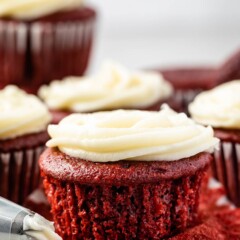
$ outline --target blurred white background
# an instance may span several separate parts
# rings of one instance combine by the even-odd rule
[[[99,10],[97,32],[97,36],[93,53],[90,71],[97,69],[104,59],[112,59],[132,68],[152,67],[157,66],[192,65],[197,65],[218,64],[240,47],[240,0],[194,0],[134,0],[89,0],[88,2]]]

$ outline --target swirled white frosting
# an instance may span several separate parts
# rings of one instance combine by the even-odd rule
[[[132,73],[123,67],[116,64],[108,63],[103,66],[103,67],[99,74],[95,76],[82,78],[78,77],[69,77],[61,81],[54,81],[48,86],[44,86],[39,90],[39,95],[46,103],[50,109],[63,109],[75,112],[88,112],[121,108],[143,108],[148,107],[157,102],[165,99],[170,96],[172,92],[172,88],[169,83],[164,80],[158,73],[148,72],[138,72]]]
[[[78,7],[82,4],[83,0],[0,0],[0,17],[12,17],[20,19],[27,19],[25,20],[37,18],[43,16],[54,13],[59,11],[71,9]]]
[[[101,112],[85,114],[74,114],[70,115],[64,119],[57,125],[49,125],[48,130],[51,138],[47,143],[47,147],[58,147],[60,151],[74,157],[96,162],[103,162],[123,160],[142,160],[146,161],[161,160],[170,161],[192,156],[198,153],[205,151],[211,152],[218,143],[218,139],[214,138],[212,128],[196,124],[183,113],[179,114],[165,106],[161,111],[157,112],[134,110],[118,110],[107,112]]]
[[[8,139],[27,134],[43,131],[47,126],[51,119],[50,113],[48,112],[47,108],[36,96],[26,93],[15,86],[8,86],[1,90],[0,91],[0,139]]]
[[[206,125],[210,125],[217,128],[240,129],[240,80],[235,80],[221,85],[211,90],[200,93],[189,106],[189,111],[193,119],[197,122]]]
[[[39,240],[60,240],[62,239],[59,235],[54,232],[54,227],[52,222],[50,222],[39,215],[37,214],[35,214],[32,216],[27,215],[24,219],[23,224],[23,229],[24,233],[33,238]]]

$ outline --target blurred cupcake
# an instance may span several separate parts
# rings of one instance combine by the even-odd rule
[[[32,95],[27,95],[26,93],[14,86],[9,86],[0,91],[0,127],[1,125],[0,134],[0,195],[13,201],[21,204],[29,193],[38,186],[40,176],[37,161],[43,149],[46,142],[49,138],[46,129],[47,124],[50,122],[50,115],[44,104],[36,97]]]
[[[93,9],[83,6],[82,0],[27,0],[23,1],[13,0],[2,0],[0,11],[0,70],[1,80],[0,87],[10,84],[17,84],[18,86],[25,87],[32,91],[35,90],[42,84],[50,82],[50,80],[70,75],[82,75],[86,69],[92,44],[94,25],[96,14]]]
[[[174,94],[172,98],[172,105],[177,111],[182,112],[188,113],[188,106],[190,102],[192,102],[196,95],[200,93],[201,91],[208,90],[214,87],[219,84],[222,78],[222,74],[220,72],[218,68],[210,67],[200,67],[196,68],[175,68],[160,70],[160,72],[164,77],[168,81],[171,83],[174,89]]]
[[[48,147],[41,156],[39,162],[44,185],[51,208],[57,232],[65,239],[161,239],[177,232],[182,231],[196,222],[198,209],[200,185],[204,175],[212,158],[211,153],[218,141],[213,135],[213,130],[196,124],[184,114],[178,114],[168,108],[165,108],[159,112],[155,112],[135,110],[120,110],[83,114],[73,114],[65,118],[57,125],[50,125],[48,131],[51,137],[47,144]]]
[[[192,117],[195,121],[204,125],[211,125],[214,129],[215,136],[220,139],[220,151],[215,151],[214,155],[213,170],[214,176],[223,183],[226,188],[229,198],[238,206],[240,206],[240,80],[236,80],[221,85],[211,90],[202,93],[197,96],[194,101],[190,104],[189,109]]]
[[[232,54],[225,60],[219,65],[213,66],[184,67],[174,67],[163,69],[158,69],[158,72],[163,75],[164,78],[171,83],[174,88],[173,105],[176,109],[188,113],[188,106],[190,102],[192,102],[196,95],[203,91],[209,90],[225,82],[231,81],[235,79],[239,79],[240,75],[240,50],[239,50]]]
[[[90,77],[70,77],[66,78],[61,81],[54,81],[48,86],[42,86],[39,91],[39,95],[50,109],[53,114],[53,122],[57,123],[64,117],[73,112],[90,112],[110,110],[122,108],[127,109],[132,109],[159,110],[162,103],[168,100],[172,93],[172,86],[164,80],[159,74],[152,72],[131,72],[119,65],[111,63],[106,63],[97,75]]]

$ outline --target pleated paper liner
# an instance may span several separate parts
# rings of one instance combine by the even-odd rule
[[[10,153],[0,153],[0,196],[1,196],[17,203],[22,204],[26,197],[35,189],[39,186],[40,176],[38,162],[39,155],[40,155],[44,148],[44,146],[40,146],[35,148],[18,151],[13,151]]]
[[[92,44],[92,40],[94,29],[94,20],[88,20],[90,21],[78,22],[67,22],[69,23],[62,22],[54,24],[44,23],[33,23],[30,29],[31,47],[31,57],[32,65],[29,71],[33,82],[38,86],[48,83],[52,80],[58,79],[62,79],[63,77],[71,75],[78,76],[83,74],[87,67]]]
[[[50,22],[39,21],[33,22],[19,22],[15,20],[3,19],[0,20],[0,71],[1,78],[0,87],[4,87],[8,84],[15,84],[19,86],[24,87],[28,90],[34,89],[36,91],[38,87],[51,81],[57,79],[61,79],[66,76],[71,75],[82,75],[87,67],[91,50],[95,25],[96,14],[94,10],[88,9],[88,16],[83,19],[71,21],[63,20],[64,21]]]
[[[213,166],[212,168],[214,177],[220,181],[225,187],[226,188],[226,192],[229,198],[236,206],[240,207],[240,144],[238,143],[224,141],[220,141],[220,149],[219,151],[215,151],[214,156]]]
[[[189,115],[188,108],[189,103],[191,103],[194,99],[201,91],[200,89],[190,90],[185,90],[177,89],[175,90],[174,90],[173,94],[167,102],[169,106],[173,109],[178,112],[183,112]]]

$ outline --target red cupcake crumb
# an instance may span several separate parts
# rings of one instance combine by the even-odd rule
[[[199,210],[199,224],[196,226],[187,230],[186,231],[171,238],[168,240],[184,240],[188,239],[195,240],[240,240],[240,208],[236,209],[232,209],[232,204],[227,201],[222,201],[226,199],[224,187],[218,187],[213,189],[209,188],[204,191],[201,195]]]

